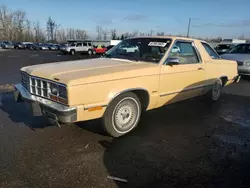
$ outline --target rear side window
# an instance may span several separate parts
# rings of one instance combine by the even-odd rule
[[[87,46],[87,43],[83,43],[83,46]]]
[[[214,50],[211,46],[206,43],[201,42],[203,43],[202,44],[205,49],[212,59],[220,59],[220,57]]]
[[[80,47],[82,46],[82,43],[76,43],[78,44],[75,46]]]

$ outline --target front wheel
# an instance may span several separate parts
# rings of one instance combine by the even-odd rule
[[[70,50],[70,55],[75,55],[75,50]]]
[[[103,122],[104,128],[107,133],[113,137],[119,137],[124,135],[133,130],[137,125],[140,119],[141,113],[141,104],[139,98],[134,93],[130,92],[119,95],[115,98],[107,108],[103,118]]]

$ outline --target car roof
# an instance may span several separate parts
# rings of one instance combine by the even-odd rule
[[[199,39],[191,38],[184,37],[170,36],[140,36],[138,37],[131,37],[134,38],[159,38],[166,39],[179,40],[183,40],[198,41],[203,42],[207,43],[208,42]]]

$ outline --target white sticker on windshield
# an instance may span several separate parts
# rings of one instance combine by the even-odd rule
[[[150,46],[163,47],[165,47],[167,43],[161,42],[151,42],[147,45]]]

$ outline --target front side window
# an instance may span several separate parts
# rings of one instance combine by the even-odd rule
[[[209,55],[212,59],[220,59],[220,57],[214,50],[211,46],[206,43],[202,42],[202,44],[205,49]]]
[[[91,43],[88,43],[88,46],[92,46]]]
[[[200,62],[195,49],[192,44],[192,42],[177,41],[173,47],[170,51],[168,58],[177,58],[179,60],[179,64],[193,64],[200,63]]]
[[[105,57],[126,59],[138,61],[143,61],[155,63],[159,63],[159,62],[165,53],[168,49],[170,45],[172,40],[167,38],[134,38],[130,39],[126,39],[122,41],[114,47],[108,51],[105,55]]]

